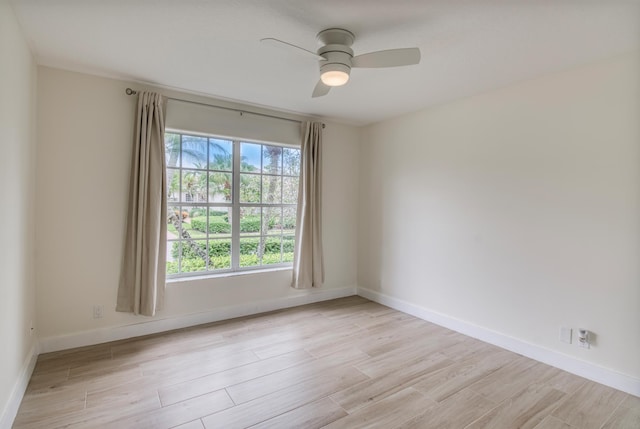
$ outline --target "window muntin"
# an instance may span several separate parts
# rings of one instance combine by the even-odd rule
[[[291,147],[167,131],[165,137],[168,203],[167,273],[169,277],[177,277],[291,265],[293,258],[297,197],[299,178],[300,149]]]

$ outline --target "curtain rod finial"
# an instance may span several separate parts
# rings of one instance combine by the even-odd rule
[[[128,95],[133,95],[137,94],[137,91],[134,90],[130,88],[126,88],[125,93]]]

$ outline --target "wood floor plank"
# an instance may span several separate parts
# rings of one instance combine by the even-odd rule
[[[640,408],[640,397],[627,394],[625,399],[622,403],[621,406],[629,408]]]
[[[327,371],[315,378],[306,380],[248,402],[243,403],[231,408],[206,417],[202,419],[206,429],[231,428],[245,428],[262,422],[311,402],[319,400],[347,387],[358,383],[366,379],[365,375],[350,366],[346,366]]]
[[[313,356],[317,358],[321,358],[358,343],[365,334],[362,329],[352,329],[354,330],[339,333],[338,335],[332,335],[313,342],[306,345],[304,349]]]
[[[569,394],[573,393],[585,383],[586,379],[559,369],[551,367],[547,367],[549,376],[544,382],[551,387]]]
[[[341,367],[347,364],[369,358],[366,354],[354,347],[353,347],[332,355],[318,359],[314,359],[308,362],[257,378],[228,387],[227,391],[236,404],[244,403],[289,386],[322,376],[329,371],[337,367]]]
[[[425,377],[412,387],[422,392],[435,401],[440,402],[460,391],[466,388],[507,364],[518,359],[518,356],[505,351],[489,351],[478,357],[464,361],[456,363]]]
[[[421,414],[409,420],[396,429],[413,429],[426,428],[449,429],[457,429],[464,428],[468,425],[482,416],[492,409],[496,407],[496,404],[476,393],[468,389],[464,389],[439,404],[435,403]]]
[[[317,401],[304,405],[293,410],[250,427],[253,429],[297,429],[301,428],[308,429],[312,429],[321,428],[347,415],[346,411],[328,398],[324,398]]]
[[[640,428],[640,398],[629,395],[628,394],[625,400],[624,400],[602,427],[602,429],[636,429]]]
[[[24,410],[30,410],[31,408],[48,406],[55,408],[58,403],[77,400],[84,401],[88,385],[88,381],[80,380],[66,380],[58,383],[54,383],[36,388],[30,385],[23,398],[21,405]]]
[[[171,429],[204,429],[204,427],[200,419],[199,419],[177,426]]]
[[[625,400],[627,395],[621,392],[594,382],[587,381],[575,392],[568,397],[551,415],[573,426],[585,429],[600,428],[613,413],[618,406]]]
[[[41,418],[36,425],[31,424],[27,426],[30,429],[40,429],[75,428],[79,429],[96,428],[101,428],[105,426],[116,418],[123,418],[144,413],[152,413],[160,409],[160,405],[157,395],[153,395],[142,398],[139,397],[136,401],[129,403],[112,404],[107,403],[88,409],[87,408],[71,412],[62,412],[47,414],[40,414]],[[114,413],[114,409],[117,409],[117,413]]]
[[[545,372],[551,367],[525,358],[521,357],[498,369],[480,380],[469,386],[470,389],[497,403],[514,396],[528,386],[536,382],[546,381],[550,376]]]
[[[359,408],[378,401],[408,387],[416,382],[423,375],[436,371],[453,363],[450,359],[441,354],[433,354],[423,359],[417,360],[395,371],[389,373],[383,376],[364,381],[332,395],[331,398],[343,408],[350,413]]]
[[[461,334],[457,334],[455,335],[448,335],[447,337],[453,344],[444,344],[440,352],[444,354],[451,359],[455,361],[464,361],[489,353],[501,351],[497,346],[491,345],[472,338],[466,337]]]
[[[258,361],[224,371],[211,374],[192,380],[186,381],[169,386],[160,388],[159,393],[160,398],[163,405],[167,405],[178,402],[220,389],[251,380],[288,368],[292,366],[313,360],[313,357],[303,350],[297,350],[292,352],[271,358]]]
[[[394,428],[402,424],[423,412],[425,408],[430,406],[434,403],[421,393],[412,388],[407,388],[366,407],[360,408],[353,413],[347,416],[337,420],[324,427],[327,429],[348,428],[348,429],[371,428]]]
[[[471,424],[467,426],[467,429],[478,429],[482,428],[487,429],[493,428],[497,429],[510,428],[532,429],[551,413],[558,403],[566,394],[543,384],[535,384],[528,387],[513,397],[504,401],[499,405]]]
[[[57,401],[51,404],[43,402],[41,406],[25,406],[21,405],[18,411],[14,424],[14,428],[46,428],[55,427],[51,422],[61,418],[65,418],[66,415],[84,410],[85,402],[84,398],[80,399],[71,399],[63,401]]]
[[[303,349],[309,346],[313,346],[320,342],[324,341],[329,342],[337,336],[336,333],[343,333],[345,335],[357,328],[356,326],[345,322],[332,320],[324,324],[303,330],[298,327],[298,337],[292,340],[278,341],[271,344],[260,347],[256,347],[251,350],[260,358],[264,359],[293,351]]]
[[[144,429],[142,428],[157,429],[169,429],[201,417],[210,414],[232,407],[234,403],[223,389],[185,401],[170,405],[159,409],[152,413],[141,413],[121,419],[116,419],[102,426],[103,427],[116,429],[129,428]]]
[[[47,370],[34,371],[27,387],[27,392],[49,387],[68,380],[70,368],[67,366],[63,368]]]
[[[552,416],[548,416],[542,420],[534,429],[576,429],[576,428]]]
[[[368,335],[361,340],[358,345],[363,351],[371,356],[376,356],[393,350],[405,343],[410,339],[421,338],[428,338],[433,331],[433,327],[422,320],[414,319],[400,323],[395,329],[386,324],[382,329],[376,329],[377,333],[372,336]],[[375,330],[368,330],[371,334]]]
[[[373,357],[355,365],[360,370],[367,375],[373,378],[382,376],[401,368],[413,362],[427,358],[431,355],[436,354],[443,355],[439,351],[449,343],[449,339],[426,339],[428,340],[417,342],[409,342],[385,353]]]

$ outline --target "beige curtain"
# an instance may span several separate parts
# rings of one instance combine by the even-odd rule
[[[166,179],[164,145],[164,101],[161,95],[149,92],[140,92],[138,102],[130,180],[130,186],[125,245],[118,293],[116,310],[149,316],[155,315],[156,311],[162,308],[164,297],[166,261]]]
[[[324,280],[324,271],[322,241],[322,222],[321,218],[322,208],[322,123],[305,123],[305,131],[301,153],[300,180],[297,207],[297,215],[292,288],[301,288],[321,287]]]

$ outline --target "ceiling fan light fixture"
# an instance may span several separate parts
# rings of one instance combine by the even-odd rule
[[[349,78],[350,67],[343,64],[334,63],[330,64],[326,64],[321,67],[321,80],[325,85],[333,87],[336,86],[342,86],[348,82]]]

